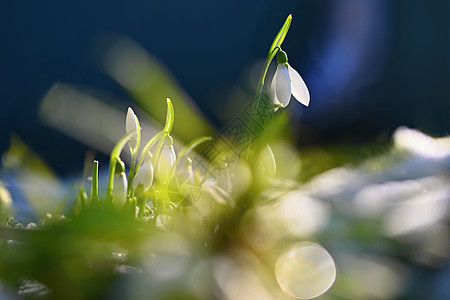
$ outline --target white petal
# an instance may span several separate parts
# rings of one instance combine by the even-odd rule
[[[310,101],[310,97],[308,89],[305,83],[299,74],[296,70],[289,66],[289,74],[291,81],[292,90],[292,94],[296,100],[303,104],[303,105],[308,106]]]
[[[273,104],[276,105],[280,105],[280,103],[276,95],[276,76],[275,78],[276,72],[273,77],[272,80],[269,92],[270,94],[270,99],[271,99]]]
[[[137,117],[131,107],[129,107],[127,112],[126,121],[126,132],[127,134],[139,128],[139,123]],[[128,143],[133,152],[133,150],[137,145],[137,135],[134,136],[136,137],[131,138]]]
[[[131,107],[129,107],[127,112],[126,121],[126,132],[128,133],[132,131],[137,129],[139,125],[138,126],[138,121],[137,117]]]
[[[153,166],[151,162],[151,161],[146,159],[141,166],[135,176],[132,184],[134,189],[136,189],[139,184],[142,184],[144,187],[144,189],[148,190],[151,186],[153,182]]]
[[[175,167],[176,158],[176,154],[172,145],[164,145],[163,148],[160,153],[158,162],[157,167],[157,175],[159,180],[164,183],[164,184],[168,182],[172,179],[171,177],[173,174],[173,170]]]
[[[126,176],[124,172],[123,172],[119,174],[115,174],[114,179],[114,180],[113,201],[116,206],[116,207],[120,207],[124,205],[126,201],[127,189],[127,181]]]
[[[291,85],[289,73],[287,64],[279,64],[276,72],[274,78],[276,81],[276,93],[278,100],[281,104],[285,108],[289,103],[291,95]]]

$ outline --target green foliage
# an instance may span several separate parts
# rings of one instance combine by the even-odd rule
[[[280,48],[286,36],[292,21],[292,15],[289,15],[273,41],[271,46],[269,50],[269,55],[273,57],[274,54],[272,53],[278,48]]]

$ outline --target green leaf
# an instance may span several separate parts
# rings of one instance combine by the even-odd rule
[[[111,153],[110,160],[109,170],[109,174],[107,190],[107,200],[108,200],[112,199],[112,195],[114,176],[116,165],[116,160],[120,159],[120,154],[124,147],[128,142],[128,141],[136,135],[138,130],[135,130],[130,132],[121,138],[117,144],[116,144]]]
[[[290,26],[292,19],[292,15],[290,14],[276,36],[269,50],[268,56],[267,56],[264,67],[259,79],[258,84],[257,93],[256,93],[258,100],[255,105],[255,109],[257,109],[259,105],[259,99],[261,95],[263,88],[265,80],[266,75],[270,64],[273,59],[278,51],[285,38]]]
[[[166,122],[165,126],[163,130],[164,133],[170,133],[173,127],[174,119],[174,110],[173,105],[170,99],[168,97],[167,100],[167,109]]]
[[[149,140],[142,150],[138,160],[138,162],[136,166],[135,173],[138,171],[144,159],[146,154],[157,141],[160,140],[161,137],[163,137],[164,131],[160,131]]]
[[[189,154],[192,150],[201,144],[205,142],[213,140],[212,139],[212,137],[206,136],[202,136],[204,137],[200,137],[193,140],[182,149],[179,154],[177,160],[177,166],[181,159],[183,158]]]
[[[93,164],[92,183],[90,200],[90,204],[93,205],[97,205],[98,203],[98,174],[99,162],[96,160],[94,160]]]
[[[272,52],[278,47],[280,47],[283,42],[288,31],[292,20],[292,14],[290,14],[287,18],[285,22],[276,36],[271,46],[269,51],[269,55],[272,55]]]

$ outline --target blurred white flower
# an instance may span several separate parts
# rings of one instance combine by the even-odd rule
[[[143,185],[144,189],[145,190],[149,190],[152,185],[153,181],[153,172],[152,155],[149,151],[147,153],[142,164],[138,170],[133,180],[132,185],[135,190],[137,188],[139,184]]]
[[[0,181],[0,211],[1,213],[1,209],[7,210],[11,208],[12,204],[11,196],[8,190],[4,185],[3,182]]]
[[[121,160],[117,161],[116,166],[114,178],[113,193],[113,202],[117,207],[121,207],[125,204],[127,195],[127,189],[128,185],[126,176],[125,171],[125,164]]]
[[[393,135],[394,142],[395,146],[401,150],[403,150],[417,156],[426,158],[431,159],[441,159],[445,158],[450,157],[450,137],[434,138],[425,134],[420,131],[416,129],[410,129],[406,127],[401,127],[396,129]]]
[[[124,205],[126,201],[127,193],[127,180],[125,172],[120,172],[122,173],[116,173],[114,177],[114,186],[113,199],[113,203],[118,207],[120,207]]]
[[[277,53],[277,58],[278,66],[271,83],[270,92],[271,98],[276,110],[280,107],[286,107],[290,101],[291,95],[293,95],[295,99],[307,107],[310,101],[310,96],[306,85],[302,78],[297,71],[288,64],[286,53],[281,50]]]
[[[172,178],[174,174],[174,170],[176,161],[176,154],[174,150],[173,144],[173,140],[169,135],[165,140],[161,152],[160,152],[157,164],[157,175],[159,180],[164,184],[168,183]]]

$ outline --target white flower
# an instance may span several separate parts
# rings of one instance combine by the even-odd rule
[[[174,174],[174,170],[176,161],[176,154],[174,150],[173,144],[173,140],[169,135],[164,142],[164,144],[160,153],[157,165],[157,175],[159,180],[164,184],[168,183],[172,178]]]
[[[121,207],[125,204],[127,197],[127,180],[125,172],[125,166],[124,162],[119,159],[119,160],[116,161],[116,167],[114,176],[113,195],[113,202],[117,207]]]
[[[127,180],[125,172],[119,172],[121,173],[116,173],[114,176],[114,187],[113,198],[113,202],[116,206],[117,207],[121,207],[125,204],[127,197]]]
[[[133,180],[132,185],[135,190],[137,188],[139,184],[143,185],[144,189],[145,190],[149,190],[152,185],[153,181],[153,172],[152,155],[149,151],[145,156],[144,161],[138,170]]]
[[[291,93],[296,100],[308,107],[310,100],[310,96],[306,85],[298,72],[287,63],[287,56],[281,49],[277,54],[278,66],[271,83],[270,92],[273,104],[277,106],[275,110],[279,107],[285,107],[290,103]]]
[[[127,134],[138,129],[139,129],[139,123],[138,119],[133,110],[129,107],[127,112],[126,121],[126,132]],[[131,150],[133,152],[137,146],[137,135],[130,139],[128,143]]]

